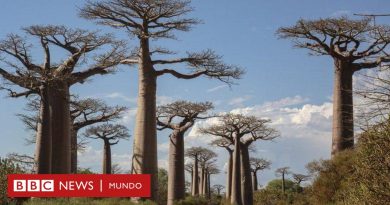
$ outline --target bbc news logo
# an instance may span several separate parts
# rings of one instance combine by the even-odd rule
[[[51,174],[12,174],[7,176],[8,180],[8,196],[11,197],[151,197],[151,176],[147,174],[120,174],[116,175],[82,174]]]
[[[54,192],[54,180],[14,180],[14,184],[13,189],[14,192],[41,192],[39,191],[46,192]]]

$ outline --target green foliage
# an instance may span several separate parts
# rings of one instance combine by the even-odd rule
[[[258,191],[254,192],[254,204],[279,205],[285,205],[289,204],[298,205],[311,205],[308,200],[306,194],[307,190],[302,188],[303,189],[303,193],[298,193],[298,188],[294,182],[288,179],[285,179],[286,190],[286,194],[283,196],[282,187],[282,179],[276,179],[269,182],[265,188]]]
[[[90,168],[81,168],[79,167],[77,171],[77,174],[98,174],[90,170]]]
[[[176,205],[219,205],[221,204],[221,200],[220,197],[213,197],[210,199],[209,199],[202,197],[194,197],[190,196],[186,198],[185,199],[174,203]]]
[[[266,189],[274,191],[273,190],[281,191],[282,189],[282,179],[274,179],[267,184]],[[286,192],[294,192],[296,189],[297,188],[295,183],[292,181],[288,179],[285,179],[285,188]]]
[[[354,174],[349,177],[348,186],[350,188],[345,195],[349,203],[362,204],[362,203],[376,205],[388,204],[390,201],[390,121],[388,120],[375,126],[360,135],[356,150],[355,149]]]
[[[353,150],[348,150],[337,154],[332,160],[324,160],[316,162],[317,166],[314,171],[316,171],[318,176],[314,181],[312,187],[312,197],[315,202],[319,204],[323,204],[340,202],[344,202],[345,198],[345,194],[349,188],[349,177],[352,176],[354,169],[354,160],[355,156]]]
[[[100,199],[92,198],[62,198],[44,199],[40,199],[36,198],[30,200],[23,205],[78,205],[156,205],[155,203],[148,201],[136,203],[135,202],[131,202],[131,200],[126,198],[104,198]]]
[[[7,204],[12,202],[12,200],[7,197],[7,175],[10,174],[17,174],[24,173],[24,170],[10,160],[8,159],[1,159],[0,157],[0,204]]]
[[[167,200],[168,184],[168,174],[167,170],[163,169],[164,168],[159,168],[158,173],[158,185],[159,183],[158,195],[159,199],[158,200],[158,204],[162,204],[163,205],[167,204]]]

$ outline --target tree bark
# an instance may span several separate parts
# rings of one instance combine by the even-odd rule
[[[77,149],[77,131],[72,128],[71,131],[71,173],[73,174],[77,174],[77,166],[78,162]]]
[[[194,160],[193,174],[192,195],[193,196],[197,196],[199,193],[199,188],[198,171],[198,160],[196,156]]]
[[[58,81],[53,83],[54,87],[52,89],[53,93],[51,97],[50,102],[52,106],[52,119],[51,123],[52,127],[52,174],[67,174],[71,173],[71,145],[70,132],[71,128],[70,123],[70,115],[69,92],[69,85],[65,82]]]
[[[227,170],[227,177],[226,182],[227,180],[226,189],[226,198],[229,199],[230,199],[231,195],[232,187],[232,177],[233,161],[233,152],[229,151],[229,158]]]
[[[234,149],[233,158],[233,164],[232,179],[232,183],[231,200],[230,200],[232,205],[242,205],[241,200],[241,176],[240,169],[241,165],[240,161],[240,152],[239,137],[236,136],[235,139]]]
[[[151,198],[154,202],[158,200],[158,183],[157,150],[156,127],[156,75],[151,60],[149,50],[149,43],[147,39],[141,39],[140,42],[139,77],[139,82],[138,99],[137,104],[138,106],[136,118],[133,149],[132,168],[132,172],[135,174],[152,174],[151,185]]]
[[[104,140],[104,148],[103,165],[103,174],[112,174],[112,170],[111,153],[111,146],[108,140]]]
[[[183,133],[177,132],[173,132],[170,137],[169,158],[168,186],[168,198],[167,205],[173,205],[174,201],[184,199],[185,195],[185,181],[184,158],[184,138]]]
[[[282,190],[284,196],[285,193],[285,174],[283,171],[282,176]]]
[[[35,156],[36,170],[35,170],[37,174],[51,174],[52,152],[52,144],[51,119],[51,106],[49,101],[50,97],[49,88],[45,85],[40,86],[40,108],[39,119],[36,136],[36,143]]]
[[[250,172],[252,173],[252,183],[253,191],[257,191],[258,189],[257,185],[258,186],[257,176],[257,172],[255,171]]]
[[[251,176],[250,165],[249,154],[248,147],[245,145],[241,145],[241,194],[242,204],[245,205],[253,205],[253,193]]]
[[[204,182],[205,178],[204,177],[205,171],[204,167],[201,165],[200,179],[199,188],[199,192],[201,196],[204,196],[204,184],[205,180]]]
[[[354,136],[353,113],[353,96],[352,89],[353,80],[352,82],[353,70],[350,64],[343,62],[339,60],[335,60],[334,79],[333,107],[333,118],[332,153],[332,157],[339,152],[353,147],[354,143]]]
[[[207,196],[210,200],[211,196],[211,184],[210,177],[211,179],[211,174],[207,174]]]

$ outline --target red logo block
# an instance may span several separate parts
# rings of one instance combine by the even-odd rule
[[[8,196],[11,197],[151,197],[151,176],[147,174],[120,174],[110,175],[88,174],[25,174],[12,174],[8,176]]]

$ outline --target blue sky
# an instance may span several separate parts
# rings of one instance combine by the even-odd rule
[[[273,161],[272,169],[264,172],[260,177],[262,185],[274,177],[274,169],[281,166],[291,166],[294,172],[304,172],[304,165],[314,159],[329,157],[330,145],[332,78],[332,63],[330,58],[308,56],[305,50],[293,49],[290,41],[278,39],[275,33],[277,28],[294,24],[299,18],[312,19],[360,13],[387,13],[390,6],[389,1],[366,1],[362,0],[328,1],[311,0],[291,1],[278,0],[268,1],[249,0],[245,1],[221,0],[206,1],[194,0],[192,4],[195,10],[191,16],[201,19],[204,23],[194,27],[192,31],[184,33],[177,33],[178,41],[166,40],[152,43],[156,45],[161,45],[183,54],[186,51],[199,51],[210,48],[222,56],[227,63],[239,65],[246,69],[246,75],[230,89],[220,82],[203,78],[188,81],[175,79],[167,76],[160,78],[158,82],[158,102],[163,103],[181,99],[195,101],[211,101],[215,103],[217,112],[234,112],[255,114],[261,117],[268,117],[272,119],[276,128],[280,129],[282,137],[272,142],[259,142],[257,146],[258,150],[253,156],[269,158]],[[103,32],[114,32],[118,38],[128,40],[129,48],[137,44],[133,39],[129,39],[124,32],[95,25],[91,22],[78,18],[78,8],[82,7],[84,1],[74,0],[37,0],[33,1],[17,0],[4,0],[0,8],[0,40],[10,33],[21,33],[20,27],[38,24],[55,24],[94,30],[99,29]],[[137,72],[135,68],[121,66],[117,74],[103,77],[98,76],[86,84],[74,86],[71,91],[83,97],[94,97],[102,99],[112,105],[126,105],[131,109],[120,123],[126,124],[133,133],[134,127],[135,100],[137,95]],[[26,99],[8,99],[3,91],[0,95],[0,127],[1,131],[0,157],[12,152],[32,154],[34,146],[25,146],[25,139],[28,134],[15,114],[23,112]],[[91,142],[87,151],[80,156],[81,166],[100,171],[101,142]],[[132,140],[120,143],[113,148],[114,162],[120,163],[123,169],[129,169]],[[167,133],[159,133],[159,156],[161,167],[165,167],[167,150]],[[189,132],[187,145],[205,145],[209,137],[201,136],[194,129]],[[225,160],[223,150],[217,150],[221,157],[218,162],[222,170]],[[224,183],[224,174],[214,178],[214,183]],[[381,18],[376,21],[382,23],[390,23],[390,18]]]

